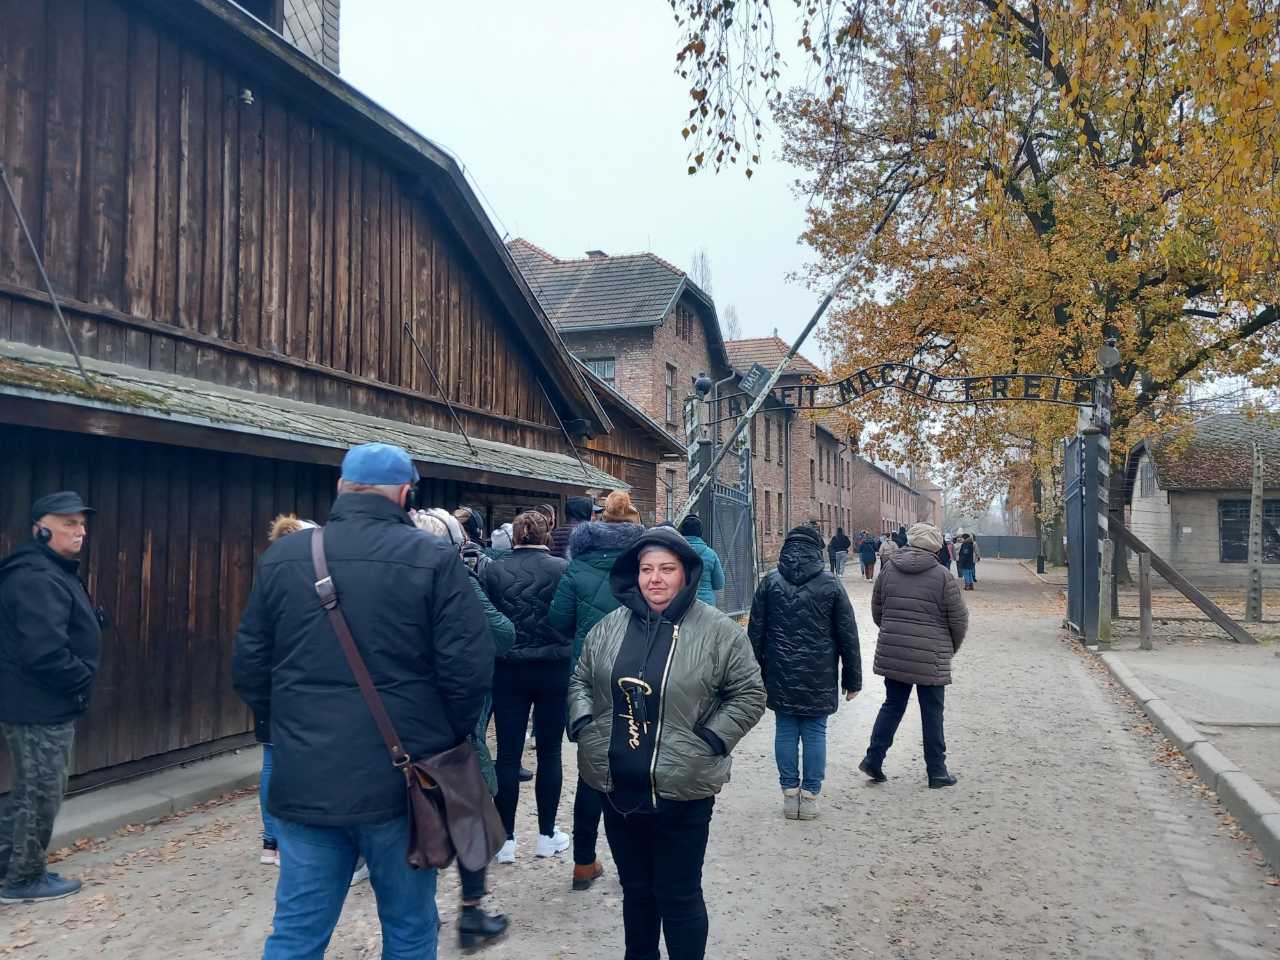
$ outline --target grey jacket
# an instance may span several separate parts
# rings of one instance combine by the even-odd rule
[[[715,795],[730,778],[732,749],[761,718],[765,709],[765,689],[747,634],[732,618],[697,600],[680,622],[670,658],[659,717],[653,772],[656,795],[669,800],[695,800]],[[611,682],[615,662],[633,612],[623,605],[603,618],[588,634],[568,691],[569,729],[577,731],[579,773],[591,788],[607,793],[612,792],[609,753],[614,716]],[[718,755],[696,730],[700,725],[711,731],[725,744],[726,755]]]
[[[951,683],[951,659],[960,647],[967,631],[968,615],[956,578],[938,563],[935,554],[908,545],[889,556],[874,584],[872,599],[873,620],[880,628],[874,663],[874,673],[902,682],[926,685],[945,685]]]

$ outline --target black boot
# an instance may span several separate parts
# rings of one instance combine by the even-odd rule
[[[521,765],[518,776],[519,782],[528,782],[534,780],[534,773]]]
[[[508,918],[501,914],[488,915],[478,906],[463,906],[461,912],[458,925],[460,947],[466,950],[476,949],[486,945],[504,934],[509,926]]]
[[[949,787],[956,785],[957,779],[952,773],[945,773],[940,776],[929,776],[928,788],[937,789]]]
[[[875,783],[881,783],[885,782],[887,778],[884,774],[880,764],[872,764],[867,758],[859,763],[858,769],[869,777],[870,780]]]

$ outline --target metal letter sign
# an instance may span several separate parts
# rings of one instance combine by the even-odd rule
[[[754,363],[750,369],[740,382],[740,388],[747,394],[754,398],[759,396],[768,380],[771,371],[759,363]]]
[[[690,486],[696,482],[696,478],[700,473],[702,464],[699,458],[699,435],[700,431],[699,416],[699,401],[693,397],[688,397],[685,402],[684,409],[684,418],[686,434],[687,476],[687,481]]]

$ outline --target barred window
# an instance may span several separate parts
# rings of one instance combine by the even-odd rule
[[[667,424],[675,424],[676,399],[675,395],[677,371],[675,366],[667,364],[665,368],[665,415]]]
[[[1149,458],[1144,457],[1140,464],[1139,471],[1139,498],[1149,498],[1155,496],[1156,492],[1154,469],[1152,462]]]
[[[1224,563],[1247,563],[1250,505],[1250,500],[1220,500],[1219,507],[1220,561]],[[1263,563],[1280,563],[1280,500],[1265,500],[1263,504]]]

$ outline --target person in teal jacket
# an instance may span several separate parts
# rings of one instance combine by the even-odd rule
[[[680,523],[679,532],[693,548],[703,562],[702,574],[697,587],[697,599],[711,606],[717,606],[716,592],[725,587],[725,575],[723,566],[717,553],[703,539],[703,525],[699,515],[691,514]]]
[[[569,540],[570,563],[560,580],[549,611],[550,624],[559,632],[573,635],[573,662],[575,666],[583,648],[586,635],[600,620],[620,605],[609,586],[613,562],[646,532],[625,491],[610,494],[604,520],[577,524]],[[604,873],[596,852],[603,797],[579,778],[575,795],[573,832],[574,860],[573,890],[587,890]]]

